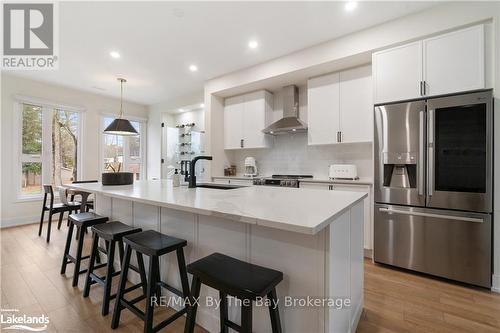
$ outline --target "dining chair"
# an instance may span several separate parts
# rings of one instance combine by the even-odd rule
[[[50,242],[51,225],[52,221],[52,216],[59,213],[59,227],[61,223],[63,218],[64,212],[78,211],[80,208],[80,203],[71,201],[67,202],[65,195],[61,195],[61,203],[54,203],[54,193],[52,185],[43,185],[44,195],[41,215],[38,235],[41,236],[44,219],[45,212],[48,211],[49,213],[49,217],[47,230],[46,243]],[[49,197],[49,202],[47,205],[47,200]]]

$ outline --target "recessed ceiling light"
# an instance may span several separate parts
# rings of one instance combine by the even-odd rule
[[[203,104],[202,102],[200,105],[201,108],[204,108],[205,106],[204,102]]]
[[[198,69],[199,68],[195,65],[193,64],[189,66],[189,70],[193,72],[196,72]]]
[[[180,112],[184,112],[184,109],[180,108],[177,110]]]
[[[255,40],[251,40],[250,42],[249,40],[248,47],[251,49],[256,49],[258,46],[259,45],[257,41]]]
[[[346,11],[350,12],[351,11],[352,11],[357,8],[358,4],[356,1],[348,1],[345,5],[344,7]]]
[[[119,53],[116,51],[111,51],[110,54],[111,57],[117,59],[121,57]]]

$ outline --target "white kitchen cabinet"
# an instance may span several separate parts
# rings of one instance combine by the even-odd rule
[[[273,98],[272,94],[262,90],[234,97],[226,98],[224,110],[224,149],[231,149],[254,148],[265,148],[270,147],[271,142],[271,138],[261,131],[270,123],[272,110]]]
[[[340,124],[341,142],[369,142],[373,140],[373,98],[371,74],[371,66],[364,66],[340,72]]]
[[[309,145],[329,144],[337,143],[340,127],[340,106],[339,102],[340,98],[339,77],[339,73],[335,73],[326,75],[308,80],[308,141]]]
[[[234,96],[236,97],[227,98],[225,99],[224,116],[224,149],[236,149],[240,148],[242,144],[241,140],[243,139],[243,126],[244,100],[243,96]]]
[[[390,102],[458,92],[485,88],[485,59],[484,24],[470,27],[392,48],[376,52],[372,55],[374,97],[375,103]]]
[[[373,90],[375,103],[404,100],[420,97],[420,82],[423,81],[422,76],[422,43],[420,41],[373,53],[372,57],[373,71]]]
[[[372,193],[370,185],[345,184],[329,183],[325,183],[317,182],[319,183],[309,182],[300,182],[299,188],[310,189],[325,190],[348,191],[363,192],[368,193],[368,197],[364,199],[364,248],[368,250],[373,250],[373,212]]]
[[[238,179],[222,177],[218,178],[219,177],[213,177],[213,181],[214,183],[223,184],[242,185],[243,186],[252,186],[253,184],[253,180],[251,179]]]
[[[365,142],[372,141],[373,125],[372,119],[373,109],[371,74],[371,66],[363,66],[352,69],[315,78],[308,80],[308,145],[314,145],[344,143]]]
[[[423,41],[423,55],[424,62],[423,71],[423,79],[425,83],[425,95],[437,95],[470,90],[480,89],[485,87],[484,42],[484,25],[480,25],[430,38]]]

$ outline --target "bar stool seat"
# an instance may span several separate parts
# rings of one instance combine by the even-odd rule
[[[247,263],[231,257],[218,253],[214,253],[188,265],[187,268],[188,272],[200,278],[203,283],[218,290],[224,290],[228,294],[244,299],[250,299],[254,300],[258,297],[263,297],[277,285],[283,278],[283,273],[279,271]]]
[[[75,264],[72,282],[73,287],[77,286],[80,273],[81,274],[86,273],[88,269],[80,270],[81,261],[90,258],[90,256],[82,256],[83,246],[85,234],[85,230],[89,227],[99,224],[105,223],[109,217],[105,217],[92,212],[82,212],[84,213],[71,214],[68,219],[69,225],[67,237],[61,268],[61,274],[65,274],[66,270],[67,264],[71,263]],[[73,230],[76,225],[77,229],[77,241],[78,239],[76,255],[75,257],[69,254],[70,250]],[[105,250],[99,249],[105,253]],[[99,266],[103,268],[103,265]]]
[[[92,227],[92,231],[96,233],[100,238],[107,240],[120,241],[124,236],[140,232],[143,230],[137,227],[130,226],[118,221],[113,221],[103,224],[99,224]]]
[[[243,300],[249,300],[254,301],[258,297],[266,297],[272,301],[269,310],[271,319],[272,333],[281,333],[281,327],[278,309],[274,306],[277,296],[275,287],[283,280],[283,273],[279,271],[245,262],[219,253],[214,253],[188,265],[186,270],[193,275],[193,279],[191,289],[192,305],[189,309],[185,328],[185,332],[193,332],[195,324],[197,305],[196,300],[199,296],[202,283],[219,291],[221,300],[220,311],[220,320],[221,332],[228,332],[229,327],[239,332],[252,333],[252,305],[246,306],[242,305],[241,310],[241,326],[229,320],[228,315],[227,296],[230,295]]]
[[[81,212],[83,213],[74,214],[70,214],[69,218],[73,224],[77,227],[89,227],[93,226],[97,224],[106,223],[104,222],[108,221],[108,217],[105,217],[97,214],[93,212]]]
[[[103,316],[107,315],[109,311],[109,302],[117,296],[111,293],[112,278],[120,274],[120,271],[115,271],[113,266],[115,257],[115,248],[118,244],[120,263],[122,263],[124,255],[123,243],[122,238],[127,235],[135,233],[142,232],[141,228],[130,226],[118,221],[114,221],[106,223],[98,224],[91,227],[93,238],[90,260],[84,287],[83,297],[88,297],[90,292],[91,285],[97,283],[104,287],[102,308],[101,312]],[[98,276],[94,271],[96,268],[95,263],[99,248],[98,244],[101,237],[106,243],[106,253],[107,257],[106,272],[104,276]],[[127,293],[142,286],[144,296],[146,292],[146,277],[142,255],[137,255],[138,267],[130,265],[130,268],[140,274],[141,282],[126,289],[123,293]]]
[[[181,248],[187,245],[187,241],[185,240],[173,237],[157,232],[153,230],[150,230],[131,235],[124,238],[124,243],[131,245],[133,249],[135,249],[144,254],[151,256],[160,256],[167,253],[171,252],[179,248]]]
[[[162,234],[152,230],[131,234],[123,237],[123,242],[126,246],[124,256],[111,327],[113,329],[117,328],[119,324],[122,309],[126,308],[144,321],[144,332],[147,333],[157,332],[185,314],[188,311],[186,306],[161,322],[153,327],[153,318],[154,306],[153,297],[161,297],[161,287],[165,288],[176,295],[186,300],[189,296],[189,286],[183,249],[187,244],[186,240],[181,239]],[[149,264],[147,280],[147,290],[146,295],[140,296],[130,300],[124,299],[125,288],[132,249],[139,256],[145,255],[149,257]],[[175,251],[176,253],[182,288],[182,291],[175,288],[160,280],[159,259],[160,256]],[[134,304],[146,298],[146,304],[145,311],[142,311]]]

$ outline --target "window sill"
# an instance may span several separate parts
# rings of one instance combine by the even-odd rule
[[[43,200],[43,195],[37,195],[33,196],[18,196],[14,202],[17,203],[28,202],[39,201]]]
[[[16,203],[29,202],[42,201],[43,199],[43,194],[39,194],[41,195],[23,196],[21,195],[16,198],[13,202]],[[54,192],[54,200],[59,200],[59,194],[56,192]],[[50,197],[48,197],[48,201],[50,201]]]

